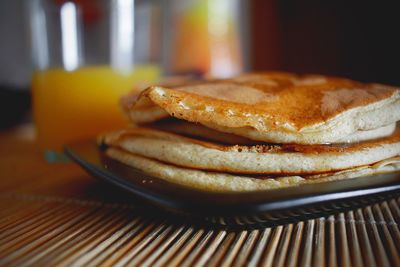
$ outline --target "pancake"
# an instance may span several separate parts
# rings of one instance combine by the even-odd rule
[[[258,144],[261,142],[234,134],[226,133],[230,130],[223,132],[209,128],[197,123],[192,123],[181,120],[170,118],[147,124],[143,124],[144,127],[151,128],[183,135],[201,139],[215,141],[227,144]],[[337,141],[337,143],[351,143],[376,139],[386,137],[392,135],[396,128],[396,123],[386,126],[371,130],[363,131],[358,131],[350,135],[343,139]]]
[[[121,148],[131,153],[171,164],[188,168],[231,173],[246,174],[311,174],[335,171],[373,164],[382,160],[400,155],[400,129],[388,137],[350,144],[312,145],[286,144],[275,144],[259,143],[255,145],[228,145],[216,142],[191,138],[158,130],[145,128],[133,128],[128,130],[121,130],[105,135],[104,142],[108,145]]]
[[[358,132],[372,130],[392,125],[400,119],[400,92],[398,88],[377,84],[365,84],[345,79],[313,75],[306,75],[302,76],[285,73],[270,72],[258,74],[246,74],[230,79],[207,82],[170,88],[154,86],[143,91],[136,102],[130,105],[125,105],[124,109],[133,122],[138,124],[153,122],[170,116],[191,122],[197,122],[214,129],[259,141],[275,143],[321,144],[342,142]]]
[[[179,167],[130,153],[118,148],[110,148],[105,152],[109,157],[128,165],[145,173],[148,175],[181,185],[206,191],[225,192],[234,192],[255,191],[275,189],[306,184],[353,178],[358,177],[395,171],[400,169],[400,158],[394,158],[385,160],[372,165],[359,167],[354,169],[325,174],[310,176],[293,176],[271,177],[263,177],[241,176],[225,173],[219,173]]]

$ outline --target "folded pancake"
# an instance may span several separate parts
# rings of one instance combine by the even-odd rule
[[[304,176],[259,177],[261,176],[241,176],[225,173],[211,172],[180,167],[165,163],[127,152],[121,149],[115,148],[110,148],[105,152],[109,157],[128,165],[145,173],[150,176],[160,178],[170,182],[197,189],[206,191],[227,192],[237,192],[267,190],[307,184],[346,179],[396,171],[400,169],[400,158],[394,158],[385,160],[374,164],[347,170],[317,175]]]
[[[209,128],[259,141],[274,143],[318,144],[339,143],[347,140],[358,141],[350,138],[358,133],[382,128],[387,129],[400,119],[400,92],[398,88],[377,84],[366,84],[344,79],[313,75],[306,75],[302,76],[285,73],[270,72],[258,74],[246,74],[231,79],[207,82],[170,88],[155,86],[149,88],[143,92],[134,104],[125,105],[124,109],[133,122],[140,124],[153,122],[170,116],[191,122],[200,123]]]
[[[107,145],[120,148],[126,151],[137,155],[182,167],[213,171],[243,174],[310,174],[330,172],[372,164],[388,158],[400,156],[400,129],[389,137],[349,144],[312,145],[258,143],[251,145],[240,144],[232,145],[227,145],[220,142],[195,139],[163,131],[146,128],[133,128],[128,130],[122,130],[106,135],[104,141]]]

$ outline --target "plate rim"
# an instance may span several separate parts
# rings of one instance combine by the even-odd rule
[[[71,159],[96,178],[99,178],[135,195],[143,199],[149,203],[170,210],[187,213],[195,212],[201,214],[223,214],[227,215],[250,214],[281,211],[294,209],[336,201],[344,201],[359,198],[363,196],[371,196],[400,191],[400,172],[374,175],[370,177],[391,176],[395,176],[397,181],[379,186],[371,186],[355,189],[342,190],[335,192],[318,193],[290,198],[277,199],[249,202],[233,203],[212,203],[193,201],[183,201],[179,198],[163,195],[158,192],[151,191],[142,184],[132,182],[108,169],[104,165],[100,165],[85,158],[79,154],[78,147],[84,146],[97,151],[97,155],[100,159],[102,152],[94,139],[87,139],[67,144],[64,148],[64,153]],[[194,189],[198,194],[213,195],[215,197],[228,196],[245,197],[251,195],[259,195],[268,190],[253,192],[208,192]],[[161,178],[153,177],[145,174],[139,170],[119,162],[132,171],[142,173],[143,177],[150,177],[151,179],[162,180]],[[337,181],[331,181],[323,182],[325,187],[330,184],[357,179],[365,179],[369,177],[363,177]],[[302,185],[297,187],[273,189],[272,190],[284,191],[290,188],[304,189],[307,185]],[[175,185],[179,188],[185,188],[182,190],[194,190],[190,188],[180,185]]]

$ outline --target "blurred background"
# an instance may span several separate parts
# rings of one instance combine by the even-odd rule
[[[302,73],[316,73],[348,77],[356,80],[400,85],[400,78],[398,64],[400,60],[400,51],[398,11],[396,1],[351,1],[339,0],[333,1],[301,0],[171,0],[149,1],[145,1],[135,0],[134,28],[140,32],[140,38],[136,38],[135,63],[144,60],[158,66],[163,76],[188,74],[205,75],[224,78],[245,71],[281,70]],[[38,52],[32,48],[35,42],[32,38],[31,2],[36,1],[22,0],[1,0],[0,8],[0,128],[6,128],[22,121],[30,121],[32,72],[40,67],[37,63]],[[100,20],[103,13],[98,3],[106,1],[86,0],[72,1],[82,8],[84,30],[97,38],[101,38],[101,30],[95,30],[93,25]],[[98,51],[97,59],[102,53],[102,42],[97,41],[92,44]],[[70,1],[52,0],[53,5],[62,5]],[[89,64],[92,59],[87,55],[85,65]],[[104,35],[104,44],[109,36]],[[150,13],[153,19],[148,20]]]

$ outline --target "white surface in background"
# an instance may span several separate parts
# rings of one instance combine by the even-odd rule
[[[0,3],[0,85],[4,85],[16,88],[28,88],[32,69],[32,67],[29,55],[29,45],[27,33],[25,29],[26,17],[24,6],[25,0],[1,0]]]
[[[61,22],[62,44],[62,53],[64,68],[69,71],[76,69],[79,65],[80,54],[78,34],[77,13],[77,9],[75,4],[71,2],[66,2],[68,3],[63,4],[60,11]]]
[[[111,51],[111,63],[114,68],[121,70],[128,70],[132,68],[134,63],[134,0],[113,0],[111,15],[110,17],[111,21],[111,33],[110,37]]]
[[[30,20],[30,25],[29,25],[31,33],[32,47],[32,61],[37,63],[37,68],[42,69],[46,69],[49,65],[49,58],[48,37],[46,27],[46,18],[44,12],[41,8],[39,4],[39,0],[32,0],[29,2]]]

